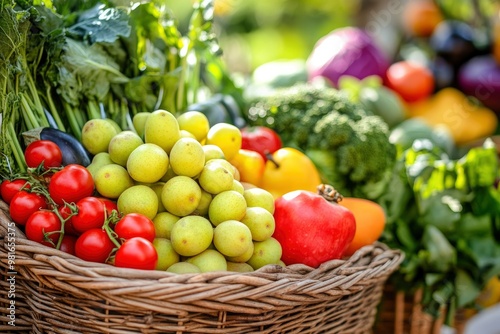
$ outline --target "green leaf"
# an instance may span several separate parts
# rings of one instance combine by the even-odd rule
[[[463,167],[466,174],[469,186],[474,189],[478,187],[488,187],[494,185],[495,181],[497,180],[499,171],[497,150],[495,145],[489,137],[484,143],[482,147],[476,147],[471,149],[459,162]]]
[[[131,31],[131,27],[129,23],[129,18],[126,11],[118,8],[112,8],[98,5],[81,14],[76,24],[68,28],[69,33],[75,36],[79,36],[84,39],[88,40],[91,44],[99,42],[103,42],[112,43],[122,36],[124,37],[128,37]]]
[[[423,265],[425,270],[434,271],[441,273],[445,273],[453,269],[457,261],[457,257],[456,250],[443,233],[436,227],[432,225],[425,225],[424,232],[422,239],[422,243],[424,250],[419,251],[419,256],[422,260]]]
[[[451,299],[455,292],[455,285],[448,281],[445,281],[439,288],[432,293],[432,297],[435,302],[440,306],[447,304]]]
[[[463,270],[458,269],[456,275],[455,283],[457,302],[457,306],[460,308],[468,305],[472,303],[479,295],[481,291],[481,287],[474,281],[468,273]]]
[[[466,239],[478,237],[480,238],[484,236],[489,235],[491,232],[492,217],[486,214],[478,216],[470,212],[464,212],[461,216],[459,220],[456,225],[456,234]]]
[[[406,221],[402,220],[398,220],[396,223],[396,235],[403,248],[409,250],[409,252],[413,252],[417,250],[419,245],[419,241],[414,238],[412,233]]]

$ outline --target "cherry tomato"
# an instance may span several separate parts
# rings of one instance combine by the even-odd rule
[[[75,255],[75,248],[77,237],[72,235],[68,235],[66,233],[63,237],[61,244],[59,249],[62,251],[72,255]]]
[[[96,228],[100,228],[103,226],[105,219],[105,206],[103,202],[96,197],[89,196],[79,200],[76,204],[78,212],[71,219],[72,225],[77,232],[82,233],[89,229]]]
[[[83,166],[75,164],[70,164],[54,174],[52,177],[48,187],[50,196],[57,204],[61,205],[65,202],[71,203],[72,202],[76,203],[81,199],[92,195],[94,191],[94,182],[91,173]]]
[[[99,197],[99,198],[103,203],[105,207],[106,211],[106,217],[108,217],[112,214],[113,210],[117,212],[118,214],[118,207],[116,201],[114,201],[110,199],[102,197]]]
[[[115,247],[115,246],[109,237],[106,231],[100,228],[95,228],[86,231],[79,236],[76,241],[75,248],[75,255],[83,260],[92,262],[105,263],[108,258]]]
[[[434,78],[431,71],[426,67],[415,62],[407,61],[400,61],[392,64],[388,69],[386,75],[387,86],[397,93],[407,102],[414,102],[421,100],[430,96],[434,90]]]
[[[44,170],[53,167],[60,167],[62,164],[62,153],[59,147],[54,142],[47,140],[36,140],[29,144],[26,148],[24,153],[25,159],[27,166],[31,168],[35,168],[39,166],[43,163]]]
[[[61,215],[61,218],[65,220],[64,229],[65,236],[66,235],[78,236],[80,234],[74,227],[72,223],[72,216],[70,217],[72,213],[72,209],[67,205],[61,205],[63,206],[59,206],[58,210],[60,215]]]
[[[141,237],[135,237],[125,241],[117,251],[115,257],[115,266],[118,267],[149,270],[155,270],[158,259],[158,255],[153,243]]]
[[[15,194],[16,194],[23,189],[30,189],[30,185],[26,180],[22,179],[15,179],[13,180],[4,180],[0,185],[0,195],[2,199],[5,203],[10,204],[11,201]]]
[[[267,159],[267,154],[271,154],[273,153],[282,147],[282,143],[281,139],[277,133],[273,130],[264,126],[256,126],[252,127],[246,127],[241,130],[242,139],[242,143],[241,148],[250,150],[255,151],[262,155],[265,162]]]
[[[33,213],[29,218],[26,223],[25,227],[25,231],[26,237],[30,240],[38,242],[42,244],[47,245],[52,247],[57,243],[60,233],[58,233],[61,229],[61,222],[57,215],[53,212],[48,210],[40,210]],[[52,245],[50,241],[52,241]]]
[[[29,217],[35,212],[39,210],[47,208],[47,204],[45,200],[41,195],[24,191],[20,191],[13,197],[10,203],[9,207],[9,211],[12,221],[20,225],[25,225]]]
[[[136,213],[130,213],[125,215],[119,220],[115,226],[114,230],[117,234],[119,238],[125,239],[129,239],[133,237],[142,237],[152,242],[156,235],[154,224],[152,220],[142,214]]]

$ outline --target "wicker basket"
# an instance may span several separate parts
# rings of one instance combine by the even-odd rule
[[[147,271],[117,268],[109,265],[86,262],[70,255],[28,240],[18,229],[16,244],[16,267],[18,274],[16,285],[22,292],[27,309],[19,310],[20,314],[30,314],[31,332],[39,333],[255,333],[371,333],[377,310],[386,280],[398,267],[404,257],[399,250],[392,250],[379,243],[362,248],[347,260],[335,260],[327,262],[316,269],[301,265],[293,265],[285,268],[270,265],[250,273],[217,272],[179,275],[161,271]],[[6,266],[5,232],[9,217],[0,211],[0,251],[2,266]],[[3,316],[2,329],[8,329]]]
[[[389,333],[400,334],[441,334],[444,321],[444,316],[445,312],[441,312],[441,315],[438,319],[423,311],[422,303],[423,289],[418,289],[412,294],[406,293],[402,291],[396,291],[394,287],[390,284],[386,284],[384,288],[383,295],[379,308],[379,312],[374,327],[374,334],[385,334]],[[456,334],[464,334],[466,319],[464,310],[458,310],[455,315],[453,326]]]

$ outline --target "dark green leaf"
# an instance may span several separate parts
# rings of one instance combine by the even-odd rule
[[[468,273],[463,270],[458,269],[456,275],[455,283],[457,302],[457,306],[460,308],[468,305],[474,301],[479,295],[481,291],[481,287],[472,279]]]
[[[457,261],[457,256],[455,248],[450,243],[444,234],[436,227],[432,225],[426,225],[424,228],[424,233],[422,239],[424,250],[419,252],[419,257],[422,259],[424,268],[428,270],[445,273],[453,269]]]
[[[92,44],[94,43],[101,42],[114,43],[119,37],[128,37],[131,31],[128,14],[123,10],[116,8],[110,8],[102,5],[98,5],[81,14],[76,24],[68,28],[69,33],[87,40]]]

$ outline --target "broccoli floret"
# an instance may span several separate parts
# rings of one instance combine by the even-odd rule
[[[306,153],[316,165],[323,178],[323,182],[331,184],[345,196],[352,196],[376,199],[385,191],[396,159],[396,149],[389,141],[389,128],[383,119],[363,109],[361,105],[352,102],[339,90],[329,87],[319,87],[302,83],[291,87],[278,89],[270,96],[261,98],[251,103],[247,115],[247,120],[250,125],[262,125],[270,127],[280,134],[284,146],[296,147]]]

